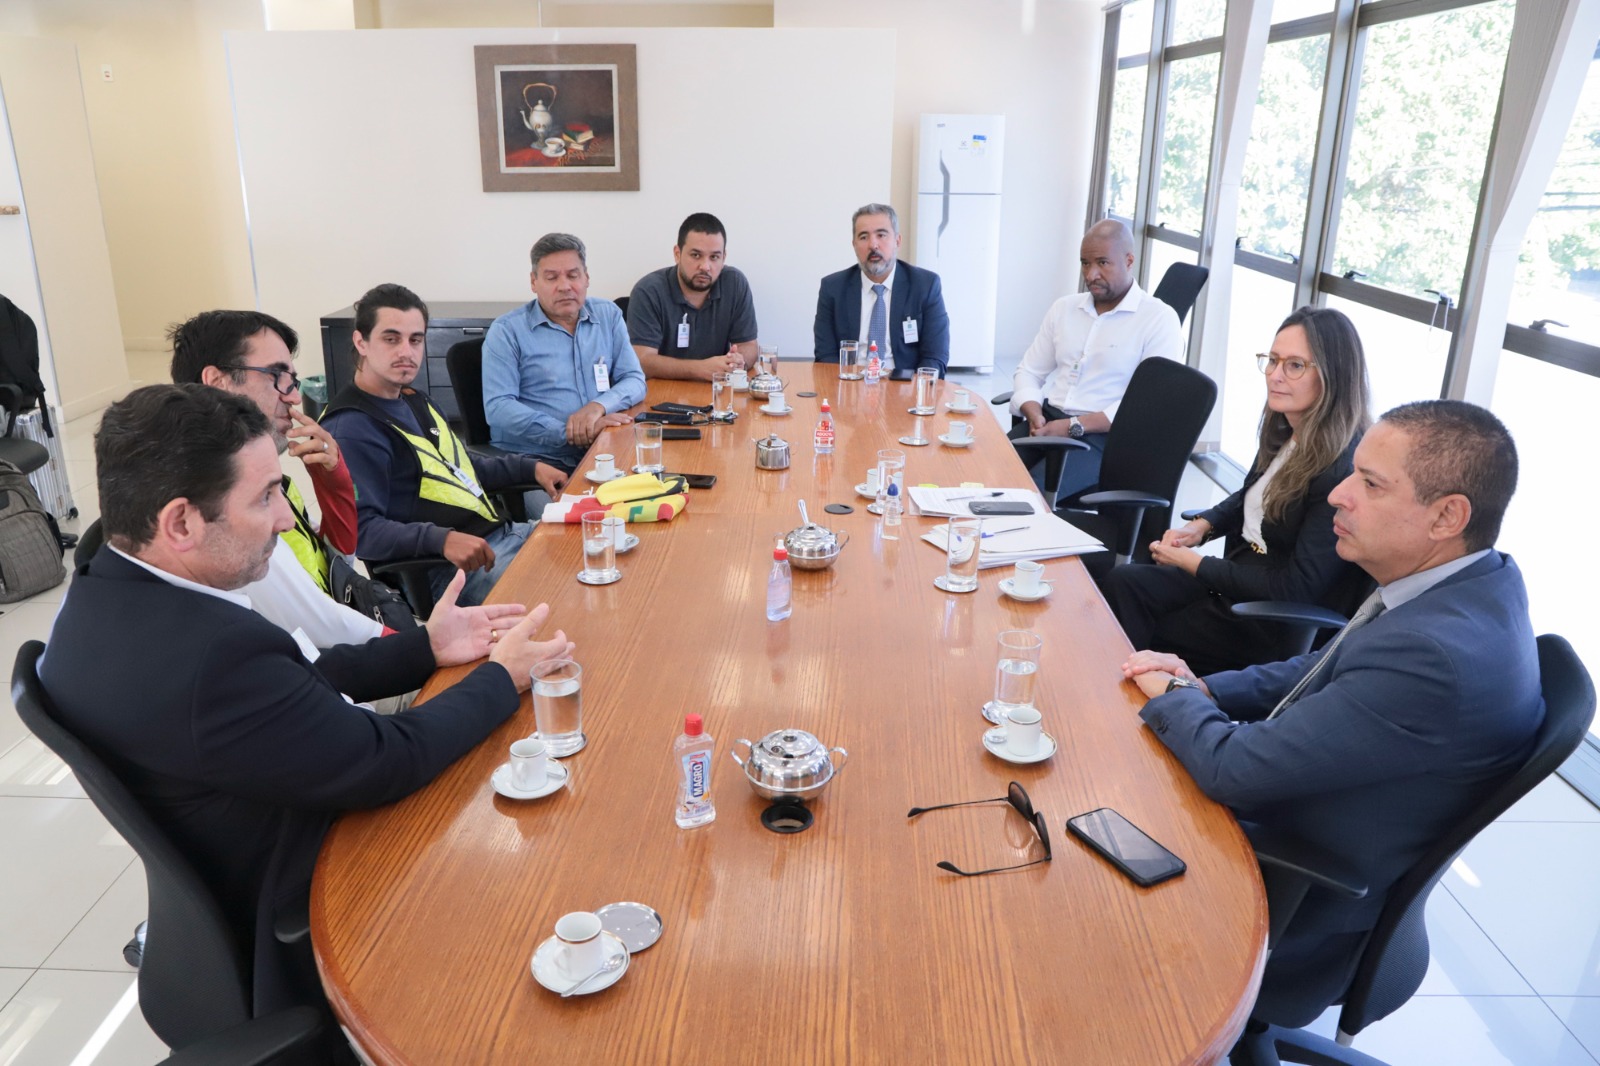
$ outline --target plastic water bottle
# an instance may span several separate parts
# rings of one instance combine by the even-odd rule
[[[874,384],[880,381],[882,373],[882,364],[875,340],[869,345],[869,353],[864,375],[865,383]]]
[[[782,544],[774,549],[772,567],[768,577],[766,614],[769,621],[780,621],[788,618],[792,611],[792,578],[787,550]]]
[[[820,419],[814,434],[815,451],[819,454],[833,453],[834,448],[835,432],[829,399],[822,399]]]
[[[713,738],[704,732],[702,715],[689,713],[685,719],[684,732],[673,743],[673,759],[678,778],[676,804],[674,814],[676,824],[681,828],[694,828],[714,821],[716,814],[711,795],[711,776],[714,745]]]

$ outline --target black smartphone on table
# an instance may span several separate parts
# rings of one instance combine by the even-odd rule
[[[915,375],[914,369],[910,368],[893,368],[888,375],[890,381],[909,381],[913,379]]]
[[[1113,809],[1101,808],[1067,820],[1067,829],[1106,859],[1131,880],[1142,887],[1149,887],[1182,874],[1186,871],[1186,864]]]
[[[635,417],[634,421],[648,423],[652,422],[670,425],[691,425],[695,417],[689,413],[665,411],[646,411]]]
[[[1014,501],[993,500],[989,501],[975,501],[968,504],[972,515],[979,516],[1031,515],[1035,513],[1035,509],[1032,504],[1026,501]]]
[[[652,405],[650,410],[658,412],[673,412],[687,414],[709,414],[714,409],[710,404],[698,406],[673,402],[663,402]]]
[[[662,434],[663,440],[702,440],[702,431],[697,428],[682,428],[668,427],[663,429]]]
[[[675,477],[682,477],[689,489],[708,489],[714,486],[717,480],[716,475],[670,473],[661,475],[663,479],[669,479]]]

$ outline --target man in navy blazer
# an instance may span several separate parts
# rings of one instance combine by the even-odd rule
[[[1362,567],[1380,586],[1341,634],[1318,654],[1197,679],[1176,656],[1138,651],[1123,670],[1151,698],[1140,714],[1210,798],[1229,805],[1241,820],[1282,829],[1345,860],[1364,877],[1370,890],[1364,900],[1342,900],[1312,889],[1269,959],[1255,1014],[1283,1026],[1304,1026],[1342,995],[1390,888],[1424,851],[1525,760],[1544,713],[1535,643],[1523,580],[1513,560],[1492,548],[1517,479],[1516,449],[1503,425],[1487,410],[1457,401],[1438,400],[1405,405],[1386,414],[1359,443],[1352,474],[1331,492],[1338,555]]]
[[[356,645],[320,649],[258,615],[240,589],[263,576],[279,534],[293,524],[269,421],[252,400],[201,384],[141,388],[106,411],[95,441],[105,544],[73,580],[48,643],[40,674],[63,725],[104,759],[214,891],[252,967],[252,990],[258,1015],[295,1003],[323,1003],[308,942],[282,946],[272,934],[276,914],[306,907],[312,868],[323,835],[337,811],[392,803],[426,784],[515,713],[535,661],[572,650],[563,633],[540,643],[531,638],[549,613],[543,605],[524,618],[521,605],[461,608],[454,602],[464,580],[459,571],[426,626]],[[424,705],[387,717],[351,702],[417,689],[436,666],[468,663],[487,654],[489,660]]]
[[[860,340],[864,365],[869,342],[876,341],[885,373],[892,369],[907,370],[933,366],[943,378],[949,357],[949,322],[938,274],[899,260],[896,256],[900,243],[897,214],[891,205],[872,203],[857,209],[852,218],[853,241],[859,265],[822,278],[814,323],[815,357],[818,362],[837,362],[841,340]]]

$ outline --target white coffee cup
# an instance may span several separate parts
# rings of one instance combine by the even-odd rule
[[[1036,708],[1024,706],[1011,711],[1007,714],[1006,737],[1006,746],[1011,755],[1021,757],[1027,757],[1036,754],[1040,746],[1042,731],[1042,716]]]
[[[616,471],[613,454],[599,454],[594,457],[595,465],[594,469],[597,477],[609,479],[615,475]]]
[[[517,789],[530,792],[543,787],[548,783],[548,756],[545,741],[532,737],[515,741],[510,747],[510,759],[512,770],[512,782]]]
[[[972,433],[972,425],[964,421],[952,420],[949,424],[948,434],[950,439],[954,441],[965,441],[971,439]]]
[[[1034,560],[1023,560],[1016,563],[1013,578],[1013,589],[1018,593],[1024,595],[1034,595],[1042,590],[1042,576],[1043,564]]]
[[[879,489],[880,470],[875,466],[868,469],[866,477],[865,486],[867,494],[875,496]]]
[[[748,389],[749,382],[747,370],[743,369],[738,369],[730,372],[730,385],[736,391],[743,391]]]
[[[555,935],[562,941],[565,958],[564,965],[568,974],[575,980],[593,973],[604,962],[605,946],[602,936],[602,923],[598,916],[590,912],[570,912],[555,923]]]
[[[970,406],[970,393],[964,390],[955,390],[952,406],[956,408],[964,408]]]
[[[624,547],[627,536],[626,523],[621,517],[608,516],[603,521],[603,526],[612,539],[616,549],[621,551]]]
[[[769,394],[768,403],[771,410],[776,411],[782,411],[787,410],[787,402],[782,390],[775,390]]]

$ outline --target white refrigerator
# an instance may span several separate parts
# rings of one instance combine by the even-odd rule
[[[995,345],[1004,124],[1004,115],[923,114],[919,120],[915,264],[939,273],[950,321],[950,366],[993,370]]]

